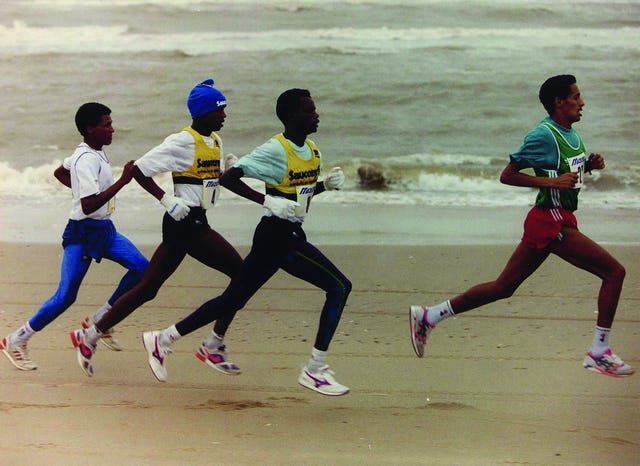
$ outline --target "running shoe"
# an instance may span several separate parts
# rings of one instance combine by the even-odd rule
[[[609,347],[601,356],[595,356],[588,352],[585,357],[583,363],[583,367],[589,370],[594,371],[607,376],[616,377],[625,377],[634,374],[635,370],[615,354],[614,354]]]
[[[409,310],[409,317],[411,340],[413,348],[417,356],[421,359],[424,355],[424,348],[428,337],[431,331],[435,327],[426,322],[426,317],[428,308],[425,306],[411,306]]]
[[[215,369],[227,375],[237,375],[241,374],[241,369],[234,363],[228,360],[228,358],[225,345],[220,346],[215,350],[209,350],[203,342],[198,350],[195,354],[198,359]]]
[[[149,367],[158,381],[162,382],[166,382],[168,376],[166,368],[164,365],[166,358],[172,351],[171,346],[165,346],[160,343],[160,331],[151,331],[147,332],[144,332],[142,336],[144,346],[147,352]]]
[[[87,376],[91,377],[94,373],[94,371],[91,360],[98,346],[87,343],[84,329],[81,329],[70,332],[70,337],[73,345],[77,352],[77,359],[78,363]]]
[[[349,388],[337,382],[334,377],[335,373],[328,368],[330,367],[326,365],[317,372],[313,373],[309,371],[306,364],[302,369],[298,380],[299,384],[306,388],[307,388],[327,396],[338,396],[346,394],[349,392]]]
[[[118,341],[113,337],[114,329],[113,327],[102,334],[100,341],[109,349],[113,351],[122,351],[122,348]],[[82,322],[82,328],[87,329],[93,325],[95,325],[95,323],[91,317],[87,316]]]
[[[24,371],[37,369],[37,364],[31,360],[26,343],[15,345],[10,342],[10,335],[0,341],[0,348],[12,364],[17,368]]]

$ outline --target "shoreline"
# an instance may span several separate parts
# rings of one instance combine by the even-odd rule
[[[303,226],[310,241],[318,245],[466,245],[517,245],[522,233],[522,223],[531,206],[511,207],[499,207],[349,204],[319,202],[314,204]],[[8,203],[0,206],[0,242],[58,244],[67,221],[68,207],[66,202],[54,207],[43,204],[19,205]],[[636,226],[640,224],[640,211],[633,209],[584,209],[576,211],[580,229],[595,241],[607,245],[640,245],[640,235]],[[164,210],[153,199],[133,203],[119,202],[118,209],[112,218],[118,230],[138,245],[158,245],[161,239],[161,221]],[[235,201],[215,208],[208,212],[209,224],[236,246],[246,246],[251,244],[253,232],[264,210],[256,204]]]

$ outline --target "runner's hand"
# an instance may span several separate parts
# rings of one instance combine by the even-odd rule
[[[326,190],[340,190],[344,185],[345,179],[345,175],[340,167],[333,167],[324,180],[324,185]]]
[[[288,219],[295,216],[294,215],[295,208],[299,206],[300,204],[294,201],[284,198],[280,197],[276,197],[269,195],[265,195],[263,206],[272,212],[276,216],[282,219]]]
[[[130,160],[124,165],[122,173],[120,178],[123,182],[128,184],[132,179],[133,177],[133,171],[135,167],[134,163],[135,161],[134,160]]]
[[[593,153],[589,155],[588,160],[588,165],[590,169],[599,170],[603,169],[605,168],[605,164],[604,159],[601,154]]]
[[[556,178],[549,178],[553,183],[553,187],[560,189],[573,189],[578,181],[578,173],[573,172],[569,172],[563,174]]]
[[[224,156],[224,170],[227,170],[233,166],[239,159],[238,157],[231,153]]]
[[[174,220],[179,221],[183,219],[189,214],[190,208],[183,199],[177,197],[169,194],[165,193],[160,202],[165,208],[169,214]]]

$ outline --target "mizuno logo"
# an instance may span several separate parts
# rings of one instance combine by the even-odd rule
[[[313,374],[312,374],[307,371],[305,371],[305,372],[309,378],[313,380],[316,387],[320,387],[326,385],[330,385],[330,382],[328,381],[324,378],[321,379],[313,376]]]

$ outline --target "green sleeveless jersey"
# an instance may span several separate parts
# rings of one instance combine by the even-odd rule
[[[572,172],[578,173],[578,180],[574,189],[566,190],[562,190],[554,188],[540,188],[536,200],[535,205],[544,209],[563,208],[572,211],[576,210],[578,206],[578,195],[582,185],[587,158],[585,154],[585,148],[582,140],[576,132],[578,142],[577,146],[572,146],[558,130],[552,124],[542,121],[541,126],[547,128],[553,136],[556,143],[557,153],[558,154],[557,165],[555,169],[534,168],[536,175],[542,177],[555,178],[565,173]]]

